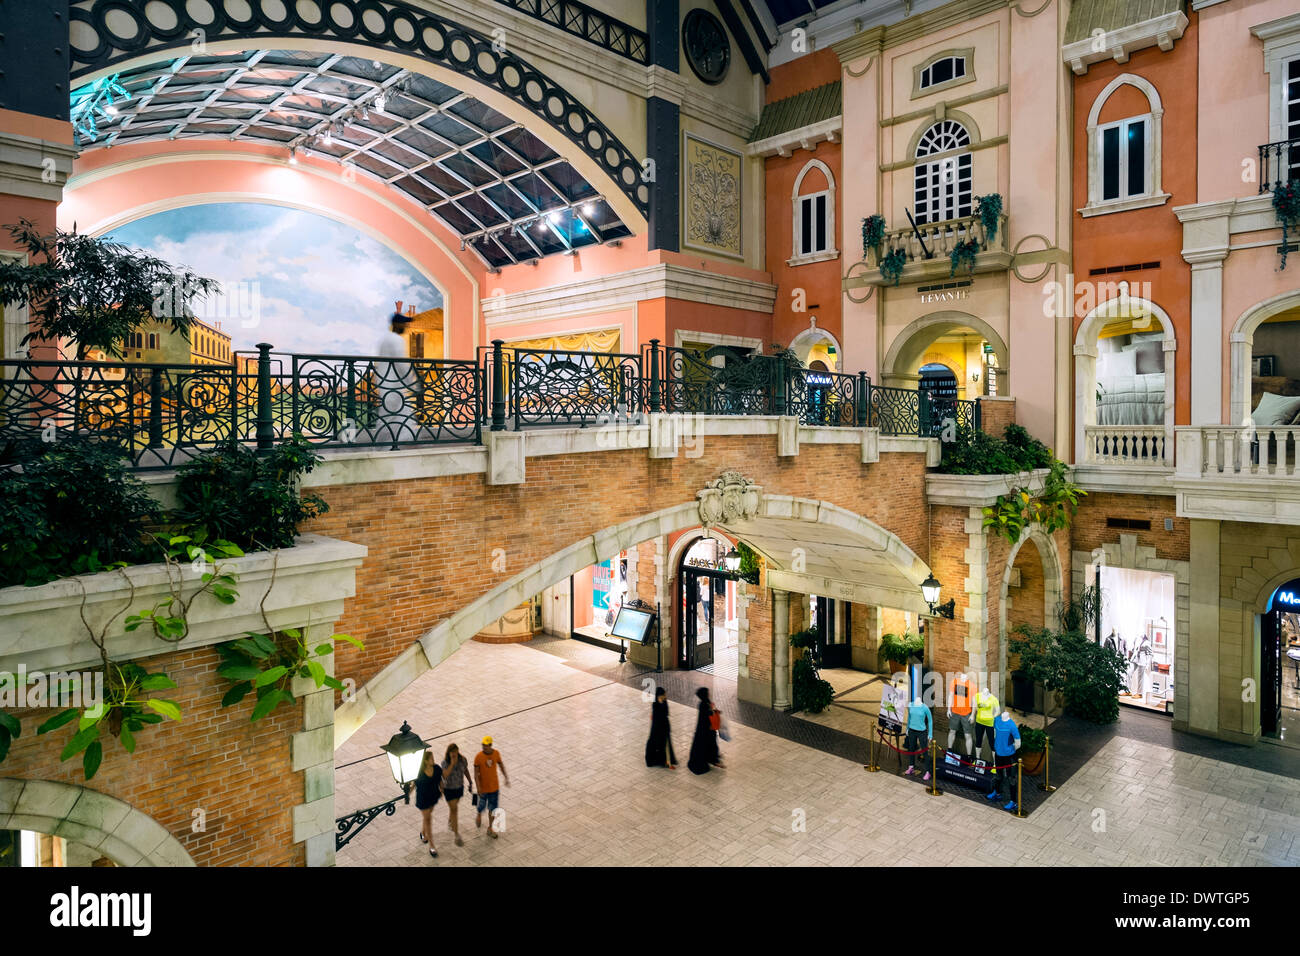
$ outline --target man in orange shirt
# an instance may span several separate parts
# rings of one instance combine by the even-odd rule
[[[949,725],[948,750],[953,749],[958,729],[963,730],[967,754],[973,751],[973,725],[972,721],[975,692],[973,685],[965,673],[957,673],[950,682],[948,694],[948,709],[947,713]]]
[[[485,736],[482,741],[482,750],[475,756],[474,765],[475,782],[478,793],[476,820],[476,826],[481,828],[484,810],[488,812],[488,835],[495,840],[498,835],[493,829],[493,814],[498,809],[500,784],[498,778],[498,768],[506,785],[509,785],[508,774],[501,759],[500,752],[493,748],[493,737]]]

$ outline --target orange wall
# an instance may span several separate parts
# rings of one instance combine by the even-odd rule
[[[850,246],[859,231],[843,221],[842,144],[822,141],[811,151],[797,148],[789,157],[772,156],[765,161],[766,214],[765,219],[766,264],[778,289],[772,322],[772,339],[785,346],[810,326],[810,317],[816,315],[818,326],[833,335],[843,348],[841,297],[841,274],[844,260],[854,252]],[[793,255],[793,187],[800,172],[814,158],[830,167],[835,181],[835,229],[831,240],[840,250],[842,258],[793,267],[785,264]],[[840,79],[840,61],[830,49],[818,51],[772,69],[772,80],[767,90],[768,104]],[[819,191],[824,178],[820,171],[811,171],[800,192],[806,193]],[[792,310],[794,290],[804,289],[806,311],[797,313]]]
[[[1190,416],[1191,373],[1190,286],[1191,267],[1182,257],[1183,229],[1173,212],[1174,207],[1197,202],[1197,14],[1189,13],[1190,25],[1168,54],[1154,47],[1134,53],[1125,65],[1108,60],[1093,64],[1084,76],[1074,78],[1074,124],[1073,209],[1081,208],[1088,202],[1088,115],[1096,99],[1114,78],[1127,72],[1141,76],[1157,88],[1163,105],[1161,188],[1171,196],[1162,206],[1085,218],[1073,212],[1073,258],[1076,287],[1088,283],[1149,283],[1150,299],[1168,313],[1175,326],[1178,347],[1175,356],[1175,424],[1188,424]],[[1102,108],[1099,124],[1149,111],[1146,98],[1134,87],[1117,88]],[[1159,269],[1091,276],[1090,269],[1159,260]],[[1077,333],[1088,308],[1077,307],[1072,330]]]

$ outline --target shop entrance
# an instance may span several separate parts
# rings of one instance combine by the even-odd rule
[[[1300,577],[1279,588],[1272,597],[1268,611],[1261,616],[1261,734],[1281,740],[1300,740]]]
[[[1096,624],[1095,641],[1121,655],[1126,665],[1126,674],[1119,695],[1120,703],[1172,715],[1175,696],[1174,673],[1175,647],[1175,577],[1168,573],[1102,565],[1099,569],[1088,568],[1086,584],[1100,583],[1102,608]]]
[[[681,639],[679,643],[678,666],[684,669],[706,669],[717,676],[736,679],[738,670],[738,618],[736,602],[737,591],[735,577],[720,567],[719,541],[710,537],[697,540],[684,554],[678,580],[678,604]]]

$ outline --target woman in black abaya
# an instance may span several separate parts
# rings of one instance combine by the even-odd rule
[[[710,698],[708,689],[701,687],[696,692],[700,702],[696,727],[688,761],[688,768],[695,774],[707,773],[711,766],[723,767],[717,743],[717,733],[713,726],[712,718],[715,708]]]
[[[666,766],[674,771],[676,759],[670,738],[669,707],[664,688],[658,686],[652,708],[652,721],[650,735],[646,745],[645,759],[648,767]]]

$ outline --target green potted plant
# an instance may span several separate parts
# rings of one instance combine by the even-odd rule
[[[817,714],[829,707],[834,695],[833,685],[821,678],[817,666],[816,653],[820,635],[815,627],[791,635],[789,640],[790,646],[801,652],[792,665],[791,680],[793,710]]]
[[[1290,232],[1300,227],[1300,181],[1293,179],[1275,186],[1272,197],[1272,204],[1282,227],[1283,235],[1280,248],[1281,260],[1280,268],[1285,270],[1288,253],[1288,239]]]
[[[951,250],[950,257],[951,268],[950,275],[955,276],[958,268],[964,266],[968,274],[972,274],[976,264],[976,256],[980,249],[980,244],[978,240],[971,238],[956,243]]]
[[[1000,194],[994,193],[976,198],[975,212],[985,230],[984,248],[988,248],[994,241],[996,237],[1003,207],[1003,200]]]
[[[1021,760],[1023,772],[1029,775],[1037,774],[1042,765],[1047,744],[1047,734],[1045,730],[1029,726],[1025,724],[1020,724],[1021,745],[1017,753]]]
[[[906,264],[906,255],[902,248],[894,248],[880,260],[879,268],[883,278],[894,286],[898,286]]]
[[[924,648],[924,641],[919,634],[909,634],[900,635],[889,633],[882,636],[879,651],[881,658],[888,663],[890,675],[905,669],[908,659],[914,655],[919,656],[923,654]]]
[[[862,224],[863,255],[865,260],[868,251],[874,251],[878,262],[881,257],[880,248],[884,240],[886,225],[883,215],[876,214],[863,219]]]

